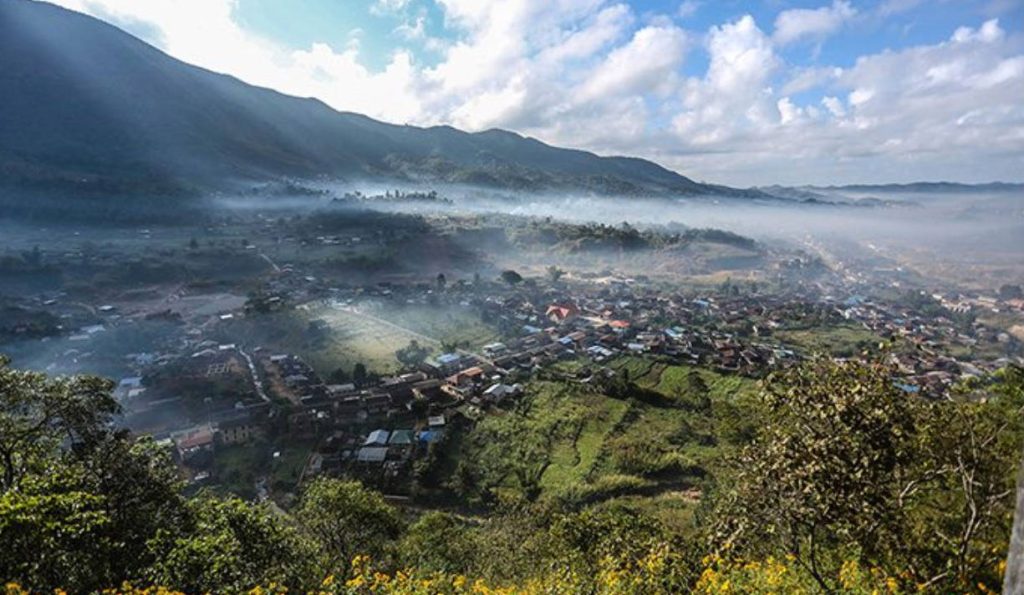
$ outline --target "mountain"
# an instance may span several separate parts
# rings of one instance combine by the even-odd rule
[[[916,182],[900,184],[866,184],[818,187],[808,186],[803,189],[814,192],[844,192],[911,193],[968,193],[991,192],[1017,192],[1024,191],[1024,183],[995,182],[975,184],[969,184],[949,182]]]
[[[466,133],[447,126],[424,128],[383,123],[359,114],[339,112],[317,100],[292,97],[181,62],[102,21],[49,4],[28,0],[0,0],[0,177],[8,187],[75,191],[82,194],[173,194],[281,178],[382,178],[476,184],[513,189],[570,189],[615,194],[758,196],[758,192],[701,184],[651,162],[629,157],[601,157],[589,152],[559,148],[503,130]]]

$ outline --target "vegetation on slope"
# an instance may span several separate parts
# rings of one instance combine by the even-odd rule
[[[130,585],[159,585],[184,592],[216,592],[431,593],[879,592],[996,590],[999,586],[1013,502],[1014,475],[1024,434],[1020,413],[1024,400],[1024,371],[1010,368],[983,387],[941,403],[926,402],[893,389],[890,370],[882,365],[817,360],[769,379],[746,415],[758,415],[755,435],[739,444],[710,479],[687,536],[673,531],[663,519],[620,501],[568,506],[560,498],[524,498],[514,492],[498,492],[485,515],[400,511],[356,482],[325,478],[310,483],[293,509],[282,513],[261,505],[204,493],[186,498],[167,455],[149,440],[111,429],[110,419],[117,409],[107,381],[91,378],[53,378],[0,366],[0,579],[11,580],[7,594],[68,589],[73,592],[158,593]],[[629,403],[607,407],[611,423]],[[575,427],[585,435],[591,422],[582,419]],[[527,415],[523,424],[550,423]],[[554,387],[546,399],[566,398]],[[698,385],[698,377],[684,375],[684,382]]]

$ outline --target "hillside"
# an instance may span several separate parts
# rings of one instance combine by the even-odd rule
[[[608,194],[687,195],[756,195],[760,193],[700,184],[651,162],[635,158],[598,156],[588,152],[553,147],[502,129],[469,134],[447,126],[426,128],[387,124],[362,115],[336,111],[319,101],[288,96],[180,62],[117,28],[87,16],[32,0],[0,0],[0,155],[0,170],[8,187],[74,191],[96,194],[179,193],[200,188],[224,188],[235,182],[250,182],[283,177],[367,177],[477,184],[512,189],[570,189]]]

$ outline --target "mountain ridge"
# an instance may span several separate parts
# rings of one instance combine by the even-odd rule
[[[361,114],[334,110],[319,99],[295,97],[182,62],[112,25],[54,5],[28,0],[0,0],[0,108],[7,116],[0,124],[0,169],[10,186],[70,189],[101,194],[145,191],[171,194],[283,177],[352,179],[360,177],[475,184],[521,190],[570,189],[606,194],[762,196],[760,192],[699,183],[650,161],[635,157],[601,156],[584,150],[560,148],[501,128],[469,133],[447,126],[418,127],[381,122]]]
[[[943,181],[915,181],[917,182],[900,183],[854,184],[821,186],[813,185],[797,186],[793,189],[812,192],[823,191],[881,192],[904,192],[908,193],[931,192],[935,193],[952,192],[1024,191],[1024,183],[996,181],[980,183],[966,183]]]

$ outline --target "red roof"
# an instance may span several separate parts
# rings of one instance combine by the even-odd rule
[[[561,320],[565,320],[580,313],[578,309],[575,305],[569,304],[565,305],[553,304],[547,308],[546,314],[549,318],[553,316]]]

